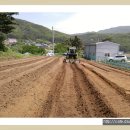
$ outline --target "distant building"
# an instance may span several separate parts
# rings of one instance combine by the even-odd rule
[[[24,40],[25,45],[35,45],[37,43],[31,40]]]
[[[50,47],[46,44],[45,44],[38,43],[34,45],[40,48],[46,48]]]
[[[13,45],[17,43],[17,39],[13,38],[7,38],[9,39],[5,40],[5,44],[8,45]]]
[[[100,42],[88,44],[85,46],[85,50],[84,54],[85,58],[90,60],[94,60],[98,61],[99,60],[103,60],[110,56],[112,56],[112,57],[118,54],[119,52],[119,44],[108,41],[103,41],[105,42]]]

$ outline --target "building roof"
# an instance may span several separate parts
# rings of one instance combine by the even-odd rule
[[[102,44],[106,43],[110,43],[115,44],[119,46],[120,44],[109,41],[105,41],[103,42],[99,42],[88,44],[86,44],[86,46],[93,45]]]
[[[76,47],[74,45],[73,47],[69,47],[69,49],[76,49]]]

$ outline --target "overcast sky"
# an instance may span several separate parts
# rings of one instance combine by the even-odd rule
[[[62,11],[55,12],[57,11],[51,12],[44,11],[42,12],[38,12],[34,10],[33,12],[22,12],[18,14],[20,15],[15,16],[15,17],[29,21],[35,23],[45,26],[51,29],[52,25],[53,26],[55,30],[69,34],[80,33],[95,31],[97,31],[113,27],[122,26],[130,26],[130,6],[84,6],[82,7],[78,6],[77,10],[76,8],[70,10],[70,8],[69,7],[67,11],[67,7],[64,8],[64,12]]]

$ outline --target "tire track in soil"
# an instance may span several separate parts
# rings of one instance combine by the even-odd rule
[[[43,68],[38,74],[41,76],[34,81],[36,82],[33,82],[29,85],[22,86],[24,90],[25,87],[29,89],[23,94],[18,97],[14,97],[16,98],[11,101],[10,99],[7,108],[1,109],[0,112],[0,116],[3,117],[41,117],[41,113],[43,109],[42,108],[43,103],[45,100],[50,89],[50,86],[55,79],[55,77],[56,75],[59,71],[56,71],[59,67],[61,67],[62,63],[60,58],[56,58],[59,59],[55,62],[51,64],[50,63]],[[52,74],[53,74],[55,75],[53,77]],[[56,72],[56,74],[55,74],[55,70]],[[22,90],[20,91],[21,93],[22,91]],[[54,59],[56,59],[55,57]]]
[[[60,109],[64,112],[63,115],[59,116],[63,118],[64,117],[68,118],[71,117],[82,117],[82,115],[78,112],[76,107],[77,105],[77,97],[74,86],[73,77],[73,71],[70,63],[64,63],[65,65],[66,72],[63,84],[61,89],[60,96],[60,105],[58,106],[63,107]]]
[[[80,114],[82,117],[88,117],[92,116],[89,114],[88,107],[86,104],[86,102],[84,98],[83,97],[83,93],[81,89],[81,85],[85,85],[83,83],[81,84],[80,85],[79,81],[84,82],[85,80],[82,76],[81,72],[79,72],[76,68],[74,64],[72,64],[71,67],[73,71],[73,78],[74,86],[77,97],[77,107],[76,105],[77,110]]]
[[[35,80],[35,71],[37,74],[36,70],[40,70],[38,69],[43,68],[43,66],[53,61],[55,59],[51,58],[50,59],[46,59],[48,60],[42,64],[39,64],[33,68],[30,68],[27,70],[15,75],[14,73],[12,76],[11,76],[2,80],[0,80],[0,87],[4,85],[5,84],[10,84],[10,86],[13,82],[18,81],[19,83],[19,79],[20,81],[21,77],[25,77],[29,78],[32,73]]]
[[[8,107],[8,105],[11,105],[14,99],[15,101],[17,97],[20,97],[26,95],[26,93],[30,91],[30,89],[33,89],[29,87],[32,86],[30,85],[34,83],[32,82],[36,82],[36,81],[41,75],[42,71],[47,69],[48,68],[49,68],[55,63],[59,61],[59,58],[54,58],[56,59],[52,59],[54,60],[50,62],[35,70],[20,77],[11,81],[11,82],[3,84],[0,88],[0,110],[4,109]]]
[[[130,104],[124,97],[124,96],[119,93],[116,89],[112,87],[110,83],[107,82],[98,75],[88,68],[81,66],[81,70],[85,71],[84,72],[84,73],[88,73],[88,77],[95,88],[104,102],[113,113],[114,115],[114,117],[128,117],[130,114],[129,110],[130,106]],[[111,115],[110,117],[112,117]]]
[[[115,72],[129,76],[130,76],[130,71],[125,70],[121,69],[117,69],[116,67],[108,66],[110,65],[103,64],[99,63],[101,64],[97,63],[96,63],[88,61],[87,62],[84,60],[83,59],[83,63],[86,63],[92,66],[100,69],[101,70],[105,70],[103,71],[110,72],[115,71]]]
[[[40,61],[36,61],[33,63],[27,64],[23,66],[19,66],[14,68],[3,70],[5,71],[0,71],[0,80],[3,80],[9,78],[7,77],[12,77],[20,73],[28,70],[34,68],[38,65],[43,63],[46,62],[52,58],[50,57],[51,58],[47,57],[43,57],[45,58],[38,60]]]
[[[43,58],[39,57],[41,58],[36,59],[38,58],[34,59],[29,59],[29,61],[27,60],[26,62],[26,60],[21,62],[10,64],[0,66],[0,71],[5,71],[3,70],[10,69],[16,67],[25,66],[23,65],[31,64],[31,63],[39,61],[45,59],[47,57],[41,57]]]
[[[32,57],[34,59],[38,59],[40,57],[44,57],[42,56],[34,56],[30,57],[26,57],[18,59],[12,59],[1,61],[0,60],[0,65],[4,65],[2,66],[11,64],[16,63],[20,63],[20,62],[32,60]]]
[[[128,92],[126,91],[118,85],[115,83],[111,81],[105,77],[104,76],[93,69],[83,64],[82,65],[83,67],[89,70],[99,77],[99,78],[105,82],[107,83],[105,84],[107,84],[112,88],[116,90],[118,94],[121,94],[126,100],[130,100],[130,94],[125,92]]]
[[[81,113],[83,117],[116,117],[116,114],[110,109],[109,108],[106,103],[102,100],[103,97],[101,95],[95,88],[92,83],[91,83],[87,77],[87,76],[79,66],[80,65],[74,64],[72,67],[74,74],[75,89],[77,93],[78,102],[77,106],[77,110]],[[79,81],[83,82],[81,83],[83,84],[79,84]]]
[[[92,62],[88,61],[87,62],[83,60],[82,62],[85,63],[86,63],[94,67],[98,68],[107,72],[110,72],[110,69],[105,68],[107,67],[104,68],[100,66],[99,66],[95,63],[90,63]],[[83,63],[81,63],[81,64],[82,64]]]
[[[60,103],[60,96],[61,88],[63,84],[66,73],[65,65],[63,63],[63,66],[62,66],[60,71],[57,75],[55,79],[55,81],[51,86],[51,88],[49,92],[46,100],[44,104],[43,105],[43,114],[42,112],[41,117],[50,117],[52,114],[53,118],[54,116],[57,117],[63,117],[64,114],[61,108],[62,108],[61,104]]]

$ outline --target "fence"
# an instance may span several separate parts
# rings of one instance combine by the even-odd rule
[[[90,56],[88,57],[84,57],[89,60],[94,60],[95,62],[95,58],[97,62],[106,64],[110,66],[111,66],[122,69],[126,70],[130,70],[130,57],[127,57],[128,61],[129,62],[123,62],[117,61],[109,62],[107,59],[107,57],[97,57],[97,58],[94,56]]]
[[[130,62],[119,62],[113,61],[115,62],[110,62],[106,60],[102,61],[99,62],[101,62],[114,67],[123,69],[128,70],[130,70]]]

